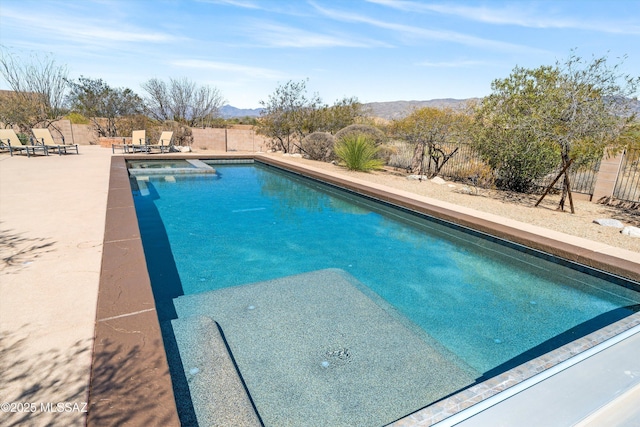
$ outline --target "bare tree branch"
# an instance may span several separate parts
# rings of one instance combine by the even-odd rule
[[[0,108],[0,120],[7,125],[15,125],[25,132],[37,125],[46,127],[63,116],[66,111],[65,104],[65,99],[68,88],[67,77],[67,67],[59,65],[49,56],[41,57],[34,54],[28,62],[9,52],[4,48],[0,48],[0,73],[14,92],[12,96],[7,98],[6,105]]]

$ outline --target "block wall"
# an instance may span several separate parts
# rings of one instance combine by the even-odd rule
[[[68,120],[59,120],[52,123],[49,129],[55,141],[61,142],[61,136],[64,136],[65,142],[69,144],[90,145],[97,144],[99,143],[97,134],[93,128],[93,126],[88,124],[73,124]]]
[[[192,128],[192,132],[194,139],[192,146],[193,149],[201,151],[205,150],[218,151],[240,151],[249,152],[266,151],[268,148],[268,140],[255,132],[251,126],[239,126],[224,129],[218,128],[207,128],[203,129],[197,128]]]

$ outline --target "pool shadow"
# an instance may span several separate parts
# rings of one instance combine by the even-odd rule
[[[137,195],[133,198],[139,223],[141,238],[159,319],[161,322],[177,318],[176,312],[173,306],[173,299],[185,294],[183,289],[165,226],[154,202],[160,198],[156,189],[152,182],[147,182],[148,195],[143,196]]]
[[[135,194],[134,200],[148,272],[151,283],[167,359],[180,421],[183,426],[198,426],[187,380],[174,333],[170,320],[178,318],[172,299],[182,296],[184,292],[164,223],[154,202],[161,198],[152,182],[147,182],[146,188],[149,194],[144,195],[136,194],[136,187],[132,186]]]
[[[640,304],[637,304],[615,309],[599,315],[580,324],[524,352],[502,364],[486,372],[476,380],[480,383],[510,370],[581,338],[593,333],[605,327],[625,318],[634,313],[640,312]]]
[[[182,426],[198,427],[198,423],[187,379],[186,380],[184,365],[180,355],[178,346],[174,332],[170,321],[160,322],[160,326],[171,377],[178,415]]]

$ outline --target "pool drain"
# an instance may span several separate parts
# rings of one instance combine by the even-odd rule
[[[341,366],[351,361],[351,351],[347,348],[339,348],[326,351],[324,355],[325,357],[322,362],[322,366],[326,368],[330,366]]]

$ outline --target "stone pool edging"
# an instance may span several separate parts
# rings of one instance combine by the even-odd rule
[[[93,354],[89,390],[87,426],[118,425],[149,425],[180,426],[166,357],[139,230],[125,158],[121,156],[112,156],[111,163],[101,271],[97,305]]]
[[[112,157],[109,185],[103,256],[97,307],[94,348],[90,382],[88,426],[111,424],[180,426],[173,390],[136,216],[126,163],[128,159],[160,159],[152,155],[120,155]],[[199,159],[208,160],[223,159],[256,160],[268,165],[306,176],[398,206],[425,214],[519,244],[636,281],[640,281],[640,263],[573,244],[552,239],[484,218],[475,217],[465,209],[443,203],[432,204],[424,197],[348,178],[268,155],[231,153],[210,155],[200,154],[162,155],[162,160]],[[628,317],[486,381],[472,386],[390,424],[395,427],[432,425],[539,373],[640,323],[640,312]]]

